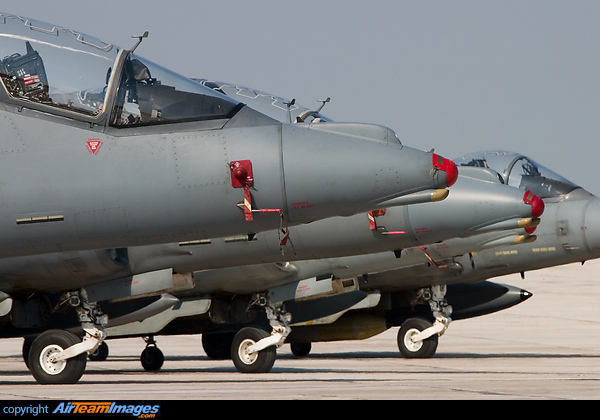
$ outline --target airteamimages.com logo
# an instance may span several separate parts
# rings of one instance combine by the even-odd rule
[[[138,418],[154,418],[160,410],[160,405],[140,404],[124,404],[113,402],[62,402],[53,410],[52,414],[129,414]]]
[[[106,402],[62,402],[52,409],[48,404],[29,405],[25,406],[21,405],[7,405],[2,408],[3,415],[12,415],[18,417],[24,416],[31,417],[54,415],[73,415],[75,416],[88,415],[92,416],[97,415],[120,415],[131,416],[142,419],[151,418],[156,418],[160,411],[162,405],[154,404],[134,404],[130,403]]]

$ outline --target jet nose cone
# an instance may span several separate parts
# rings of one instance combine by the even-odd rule
[[[432,154],[433,168],[446,173],[446,186],[450,187],[455,184],[458,178],[458,169],[456,165],[453,161],[442,157],[434,153]]]
[[[543,214],[545,207],[543,200],[529,190],[527,190],[523,196],[523,200],[526,204],[530,204],[532,208],[531,210],[532,218],[539,218]]]

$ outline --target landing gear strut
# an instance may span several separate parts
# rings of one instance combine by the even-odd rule
[[[438,341],[438,337],[442,336],[448,327],[451,321],[452,308],[447,302],[445,297],[447,289],[446,285],[434,286],[419,291],[415,303],[428,302],[432,311],[435,321],[433,324],[422,318],[410,318],[403,323],[398,334],[398,346],[401,353],[405,358],[428,358],[433,357],[437,349]]]
[[[89,303],[85,289],[80,289],[79,291],[66,293],[63,297],[61,304],[67,304],[75,308],[85,334],[81,342],[75,334],[62,330],[48,330],[38,336],[32,343],[27,356],[28,366],[36,381],[43,384],[72,384],[77,382],[85,371],[88,353],[94,352],[103,342],[106,337],[105,326],[108,319],[101,311],[97,303]]]
[[[265,310],[272,329],[271,335],[262,329],[251,327],[247,327],[240,330],[235,336],[232,344],[231,351],[233,362],[239,372],[246,373],[265,373],[269,372],[274,364],[276,357],[276,348],[281,347],[291,331],[289,325],[291,318],[291,314],[287,313],[283,304],[279,303],[274,304],[270,302],[267,294],[259,294],[252,304],[262,306]]]

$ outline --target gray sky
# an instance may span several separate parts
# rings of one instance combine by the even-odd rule
[[[195,0],[101,0],[2,0],[2,10],[71,28],[128,49],[135,43],[131,36],[150,31],[150,35],[137,50],[138,54],[189,77],[202,77],[241,84],[287,98],[294,98],[303,106],[316,106],[319,99],[333,98],[322,113],[335,120],[382,124],[395,130],[405,145],[425,150],[435,148],[436,152],[450,158],[486,149],[504,149],[523,153],[595,194],[600,196],[600,2],[596,0],[410,0],[302,0]]]

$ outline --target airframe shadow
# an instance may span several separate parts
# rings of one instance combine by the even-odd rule
[[[404,371],[401,367],[404,363],[408,368],[416,363],[427,363],[436,364],[436,360],[467,359],[518,359],[522,360],[533,359],[600,359],[600,354],[519,353],[451,353],[439,352],[431,359],[405,359],[397,352],[368,352],[315,353],[304,357],[298,357],[288,353],[278,355],[278,360],[299,362],[299,366],[278,366],[276,362],[269,374],[244,374],[238,373],[230,360],[215,361],[204,355],[192,356],[169,356],[165,358],[165,364],[161,370],[154,372],[146,372],[143,368],[119,367],[123,362],[138,361],[139,357],[127,356],[115,356],[103,362],[88,361],[86,372],[78,384],[132,384],[143,383],[172,384],[176,383],[251,382],[277,381],[277,374],[344,373],[351,373],[356,370],[342,365],[338,368],[327,368],[303,367],[303,361],[318,360],[335,360],[380,359],[397,360],[400,368],[389,373],[402,374],[414,373],[409,370]],[[0,386],[5,385],[26,384],[37,385],[23,364],[23,369],[6,371],[0,371]],[[169,361],[200,362],[199,366],[170,368]],[[178,379],[176,374],[198,374],[198,379]],[[220,373],[227,374],[222,379],[212,376],[208,379],[203,379],[201,374]],[[218,362],[220,366],[210,366],[202,367],[201,362]],[[286,376],[284,381],[306,381],[305,378],[294,379]],[[332,381],[337,379],[322,379],[314,378],[310,380]],[[101,380],[93,379],[95,375],[102,376]]]

